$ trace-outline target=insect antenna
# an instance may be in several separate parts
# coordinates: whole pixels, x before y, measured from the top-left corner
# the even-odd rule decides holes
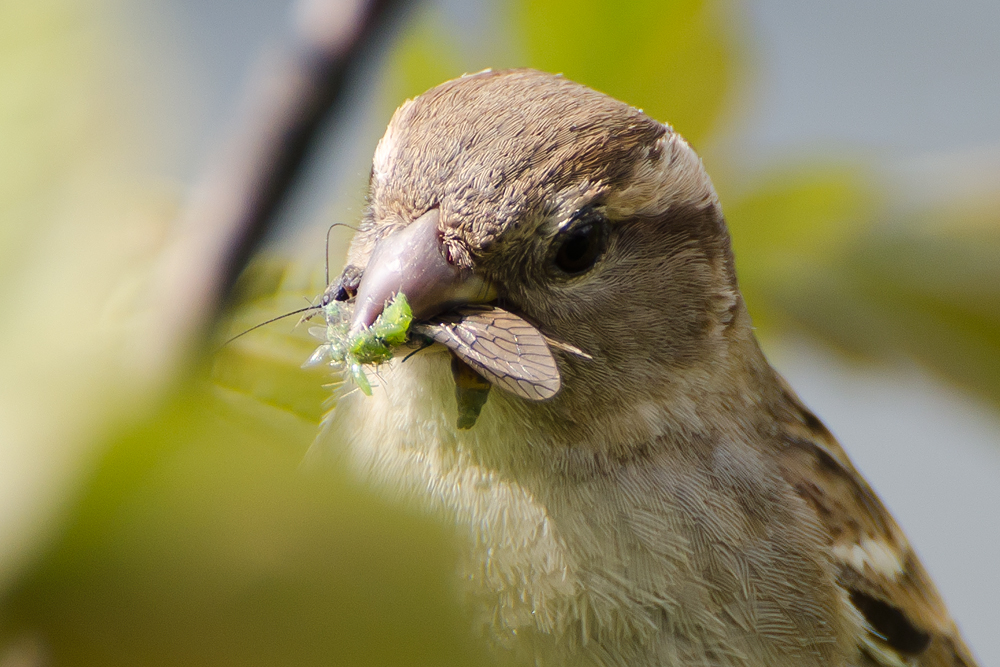
[[[230,338],[223,343],[219,349],[222,349],[237,339],[253,331],[266,325],[293,315],[299,314],[311,311],[316,312],[322,310],[322,306],[311,305],[306,307],[289,312],[275,317],[253,326]]]
[[[307,313],[314,313],[322,310],[326,303],[322,303],[318,305],[312,305],[280,315],[253,326],[230,338],[221,345],[220,349],[225,347],[237,339],[259,328],[292,315]],[[331,234],[333,229],[340,226],[348,228],[358,233],[359,228],[343,223],[338,222],[330,225],[326,233],[325,248],[325,281],[328,286],[330,282],[330,269],[329,250]],[[303,320],[310,319],[307,317],[302,317]]]
[[[401,363],[404,363],[412,357],[418,353],[426,349],[434,344],[434,340],[426,339],[419,348],[409,353],[403,358]]]

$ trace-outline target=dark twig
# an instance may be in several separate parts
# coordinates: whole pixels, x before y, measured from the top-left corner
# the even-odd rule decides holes
[[[165,364],[171,362],[178,347],[191,340],[209,322],[274,217],[286,195],[322,122],[344,93],[347,75],[364,56],[375,35],[386,28],[406,0],[299,0],[296,27],[286,48],[263,59],[232,138],[195,188],[151,288],[151,313],[156,319],[150,328],[163,339],[148,342],[145,348],[163,351]]]

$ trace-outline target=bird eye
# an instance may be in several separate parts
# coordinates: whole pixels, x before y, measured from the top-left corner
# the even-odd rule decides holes
[[[556,239],[553,261],[556,268],[565,275],[579,275],[591,269],[604,251],[606,239],[606,229],[603,218],[584,220],[559,233]]]

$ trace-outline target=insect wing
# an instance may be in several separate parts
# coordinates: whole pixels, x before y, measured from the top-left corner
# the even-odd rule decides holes
[[[543,400],[556,395],[561,384],[558,366],[543,335],[533,326],[518,316],[498,308],[469,309],[456,310],[430,324],[416,324],[413,330],[451,349],[456,355],[493,384],[527,400]]]

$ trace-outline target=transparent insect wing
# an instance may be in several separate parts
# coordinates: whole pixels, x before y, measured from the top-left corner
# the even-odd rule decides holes
[[[324,344],[319,346],[310,357],[302,366],[302,368],[308,368],[316,366],[326,362],[331,353],[331,349],[329,345]]]
[[[459,357],[493,384],[527,400],[542,400],[550,398],[560,390],[561,382],[557,364],[543,335],[534,327],[520,317],[498,308],[461,308],[439,318],[434,323],[413,325],[415,331],[449,348]]]

